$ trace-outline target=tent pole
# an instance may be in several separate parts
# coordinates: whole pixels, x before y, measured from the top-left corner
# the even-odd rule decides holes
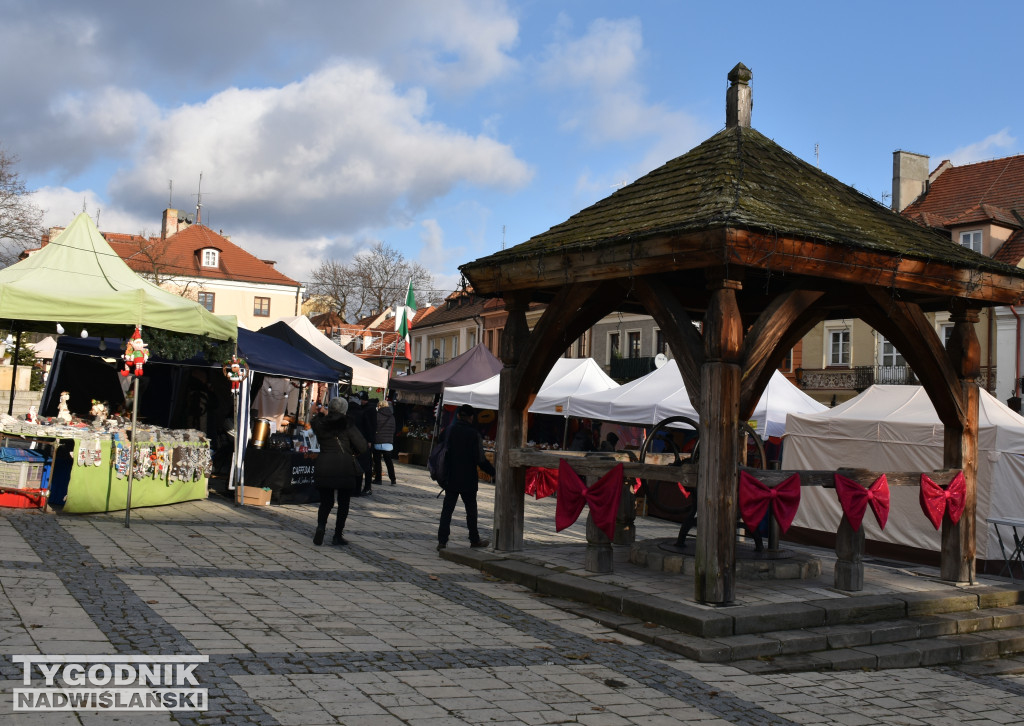
[[[566,416],[563,434],[562,451],[566,450],[568,445],[568,437],[569,420],[570,416]]]
[[[130,528],[131,496],[132,492],[134,462],[134,455],[136,438],[139,392],[139,381],[138,376],[134,376],[133,395],[132,418],[129,452],[126,507],[125,522],[125,527]]]
[[[12,376],[9,397],[8,415],[13,415],[13,406],[15,397],[18,366],[18,361],[21,345],[21,331],[17,331],[16,336],[15,350],[12,356]]]

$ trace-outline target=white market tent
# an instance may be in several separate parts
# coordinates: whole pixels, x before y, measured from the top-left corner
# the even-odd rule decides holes
[[[47,360],[53,360],[57,345],[56,341],[52,336],[48,336],[37,343],[29,343],[25,346],[32,349],[36,358]]]
[[[686,390],[675,360],[669,360],[661,367],[643,377],[611,390],[574,397],[569,403],[566,415],[641,425],[654,425],[668,417],[685,416],[695,420],[699,418]],[[776,370],[758,403],[751,420],[757,421],[756,430],[761,437],[781,436],[785,430],[787,413],[810,413],[825,410],[825,406],[802,392],[780,373]]]
[[[561,358],[555,362],[528,411],[534,413],[567,416],[568,403],[576,396],[617,388],[618,384],[612,379],[590,358],[581,359]],[[457,405],[468,404],[481,409],[498,409],[499,393],[499,376],[495,375],[476,384],[444,389],[443,400],[445,405]]]
[[[782,464],[783,469],[834,469],[840,467],[867,468],[874,471],[929,471],[943,468],[944,428],[922,386],[876,385],[835,408],[816,414],[794,414],[788,418]],[[990,516],[1024,519],[1024,419],[982,389],[980,396],[976,520],[977,530],[977,557],[986,561],[1002,558],[995,532],[985,521]],[[872,514],[866,514],[863,521],[867,540],[939,552],[941,538],[920,508],[918,487],[891,487],[891,510],[885,530],[880,530]],[[835,490],[804,486],[794,526],[834,534],[843,515]]]
[[[332,359],[352,369],[352,385],[380,388],[387,388],[389,376],[388,370],[362,359],[338,345],[316,328],[307,317],[303,316],[281,318],[278,322],[283,323],[297,333],[305,340],[322,353]]]

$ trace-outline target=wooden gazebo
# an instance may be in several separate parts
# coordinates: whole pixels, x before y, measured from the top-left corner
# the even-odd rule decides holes
[[[557,358],[585,331],[612,311],[646,312],[656,320],[677,361],[688,391],[699,392],[700,440],[695,598],[708,604],[733,602],[740,422],[748,419],[768,380],[789,350],[820,320],[859,317],[875,328],[898,348],[924,385],[945,427],[945,467],[964,470],[968,492],[966,512],[955,526],[947,516],[942,529],[942,578],[960,582],[974,579],[975,539],[974,497],[977,463],[979,345],[974,326],[983,307],[1018,303],[1024,292],[1024,271],[984,257],[902,217],[789,153],[750,127],[751,72],[740,63],[729,74],[726,128],[698,146],[542,234],[460,267],[478,294],[503,298],[509,316],[502,342],[501,403],[496,456],[495,548],[507,552],[523,548],[524,469],[512,465],[510,452],[523,446],[527,405]],[[946,348],[924,313],[948,309],[955,327]],[[546,311],[531,332],[524,314],[532,301],[547,303]]]

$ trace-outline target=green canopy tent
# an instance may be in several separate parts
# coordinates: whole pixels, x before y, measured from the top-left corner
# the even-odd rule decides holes
[[[15,365],[22,331],[52,332],[58,323],[71,334],[85,329],[92,335],[128,338],[134,326],[210,337],[216,340],[232,340],[237,338],[237,322],[234,316],[216,316],[197,303],[167,291],[137,275],[111,248],[86,213],[81,213],[64,231],[26,259],[0,271],[0,323],[17,334]],[[135,384],[132,422],[133,444],[138,400],[138,379]],[[131,498],[131,477],[129,473],[125,525],[129,526]],[[11,404],[14,397],[14,378],[12,374]]]

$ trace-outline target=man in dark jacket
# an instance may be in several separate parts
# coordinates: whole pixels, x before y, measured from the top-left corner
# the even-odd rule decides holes
[[[359,404],[359,412],[356,424],[366,441],[372,445],[376,439],[376,399],[371,399],[365,390],[358,393]],[[368,449],[358,460],[364,471],[364,479],[361,494],[369,496],[372,492],[373,472],[372,449]]]
[[[473,425],[474,409],[467,404],[457,408],[457,418],[448,434],[447,454],[445,460],[446,476],[445,491],[438,531],[438,550],[444,549],[449,538],[451,521],[457,501],[461,496],[465,510],[471,548],[486,547],[491,543],[480,537],[477,524],[478,512],[477,503],[478,479],[478,467],[490,475],[495,476],[495,469],[486,458],[483,447],[482,437]]]
[[[347,417],[348,403],[343,397],[331,400],[328,408],[318,407],[318,414],[311,420],[311,426],[317,437],[320,449],[315,466],[315,481],[320,493],[320,505],[318,510],[317,525],[313,539],[314,545],[322,545],[329,516],[337,497],[338,511],[332,545],[348,545],[343,533],[350,505],[350,495],[359,490],[361,479],[356,472],[353,458],[368,450],[368,446],[362,435]]]

